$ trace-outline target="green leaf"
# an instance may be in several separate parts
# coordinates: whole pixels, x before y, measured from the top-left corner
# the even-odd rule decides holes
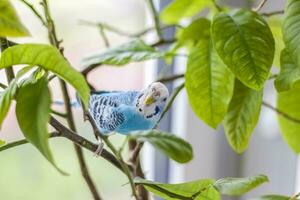
[[[284,19],[282,28],[283,38],[284,41],[286,46],[287,51],[289,52],[291,57],[298,67],[300,67],[300,45],[299,47],[300,41],[300,27],[298,21],[299,23],[300,17],[300,1],[296,0],[288,0],[286,8],[284,14]]]
[[[290,197],[279,195],[265,195],[260,197],[254,198],[250,199],[252,200],[289,200],[290,198]]]
[[[280,56],[281,52],[284,48],[285,47],[284,43],[282,39],[282,18],[278,16],[272,16],[267,18],[267,21],[272,32],[275,42],[275,51],[273,65],[277,66],[275,67],[280,67]]]
[[[241,9],[229,14],[222,12],[214,16],[212,27],[212,33],[214,45],[219,55],[227,66],[230,68],[239,80],[249,87],[256,90],[260,90],[263,86],[269,75],[269,72],[273,61],[274,53],[274,40],[270,29],[265,21],[261,16],[254,12]]]
[[[198,42],[196,47],[192,48],[188,60],[187,69],[185,77],[186,82],[185,82],[190,104],[191,104],[193,110],[199,118],[200,118],[211,127],[216,128],[223,119],[226,113],[233,91],[234,81],[234,77],[230,70],[225,65],[215,51],[210,38],[201,38]]]
[[[7,143],[3,140],[0,140],[0,147],[5,145]]]
[[[137,184],[140,184],[144,186],[147,190],[164,199],[169,200],[187,200],[191,199],[198,200],[207,200],[209,199],[214,200],[221,200],[220,195],[215,189],[212,185],[215,181],[211,179],[206,179],[189,182],[178,184],[166,184],[155,182],[150,181],[139,178],[135,178],[134,182]]]
[[[200,19],[195,20],[188,26],[182,29],[179,29],[176,35],[177,38],[179,43],[185,43],[190,42],[193,44],[195,44],[201,38],[209,38],[210,36],[210,21],[205,18],[198,18]]]
[[[278,93],[277,106],[280,111],[286,113],[291,117],[296,119],[300,119],[300,82],[296,83],[293,88],[285,92]],[[279,119],[280,128],[284,139],[290,147],[292,149],[297,153],[299,153],[300,151],[300,147],[299,143],[300,139],[300,124],[285,118],[281,115],[278,115]]]
[[[139,141],[144,142],[146,141],[150,143],[156,148],[164,153],[169,157],[174,160],[180,163],[185,163],[189,161],[193,158],[193,151],[191,145],[187,142],[180,138],[179,138],[172,134],[156,130],[151,130],[149,131],[145,131],[132,134],[131,137]]]
[[[175,0],[163,10],[160,16],[162,21],[166,24],[176,24],[180,19],[193,16],[202,10],[207,7],[211,7],[213,5],[212,4],[211,0]]]
[[[9,110],[11,103],[11,102],[13,99],[17,89],[17,85],[15,81],[12,81],[8,87],[1,93],[0,94],[0,129],[1,129],[2,124]]]
[[[16,114],[19,125],[26,139],[37,148],[52,165],[62,173],[65,174],[56,166],[49,148],[48,141],[49,133],[48,135],[47,125],[50,118],[50,109],[51,101],[50,92],[48,87],[46,78],[42,78],[34,82],[28,82],[20,87],[17,95]]]
[[[262,97],[263,91],[256,91],[249,88],[245,86],[240,82],[236,79],[234,89],[234,93],[232,98],[224,121],[224,125],[226,136],[228,141],[231,146],[236,152],[241,153],[247,148],[250,138],[258,120],[262,102]]]
[[[2,54],[0,61],[0,69],[8,67],[12,65],[27,64],[32,66],[36,65],[52,72],[68,82],[76,89],[84,104],[87,108],[88,103],[90,90],[83,76],[72,67],[69,62],[65,60],[65,59],[60,53],[57,49],[49,45],[35,44],[20,44],[22,45],[17,45],[9,48],[5,50]]]
[[[281,53],[281,64],[280,73],[276,79],[275,82],[275,86],[278,92],[286,91],[293,87],[293,86],[296,82],[300,80],[300,67],[298,67],[289,53],[285,48]]]
[[[4,37],[6,36],[13,37],[26,36],[30,35],[27,29],[23,26],[16,13],[15,10],[11,4],[8,0],[1,0],[0,3],[0,36]]]
[[[82,63],[84,67],[103,64],[114,65],[118,66],[127,64],[131,62],[143,61],[146,60],[160,58],[164,56],[165,54],[156,50],[156,49],[146,44],[145,44],[142,40],[138,39],[122,45],[111,49],[101,54],[94,55],[83,59]]]
[[[251,177],[243,178],[226,178],[218,180],[214,183],[214,187],[222,194],[229,195],[241,195],[249,191],[262,184],[263,183],[268,182],[268,177],[264,175],[260,175]]]

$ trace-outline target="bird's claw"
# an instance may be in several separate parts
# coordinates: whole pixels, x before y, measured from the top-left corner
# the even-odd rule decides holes
[[[102,150],[103,152],[104,144],[102,140],[103,139],[98,139],[98,146],[96,150],[97,151],[95,151],[93,156],[96,157],[97,157],[101,156]]]

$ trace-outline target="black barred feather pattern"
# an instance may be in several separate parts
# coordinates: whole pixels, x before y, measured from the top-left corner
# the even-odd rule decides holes
[[[92,94],[90,98],[89,111],[95,121],[96,124],[100,130],[105,133],[114,131],[125,122],[125,115],[118,110],[120,105],[124,105],[133,106],[137,97],[141,93],[137,92],[101,92]]]

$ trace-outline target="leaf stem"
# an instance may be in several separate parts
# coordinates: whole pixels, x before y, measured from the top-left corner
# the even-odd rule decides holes
[[[177,74],[173,75],[160,78],[155,81],[165,83],[168,82],[173,81],[180,78],[184,78],[185,76],[185,74]]]
[[[91,26],[95,26],[97,27],[101,26],[108,31],[112,32],[113,33],[117,34],[121,36],[125,36],[131,38],[137,38],[141,37],[146,34],[154,30],[156,30],[155,27],[146,28],[146,29],[136,33],[130,33],[113,26],[100,22],[95,23],[83,20],[81,20],[81,23],[85,25]],[[160,30],[162,30],[176,26],[178,27],[182,27],[179,25],[167,25],[163,26],[160,26]]]
[[[279,11],[275,11],[266,13],[261,13],[262,16],[269,17],[275,15],[277,15],[284,14],[284,10],[277,10]]]
[[[216,1],[217,0],[212,0],[212,2],[217,10],[220,12],[223,11],[222,7],[220,7]]]
[[[39,12],[38,12],[34,6],[30,3],[25,0],[19,0],[28,7],[35,15],[41,22],[44,26],[48,26],[46,24],[46,22]]]
[[[12,66],[11,66],[7,68],[5,68],[5,71],[8,84],[9,83],[15,78],[14,71]],[[5,38],[0,37],[0,48],[2,52],[6,49],[10,47],[9,41]]]
[[[174,90],[172,94],[169,98],[164,110],[163,111],[161,115],[159,120],[157,122],[155,128],[163,118],[164,116],[171,107],[175,99],[182,89],[184,88],[185,84],[183,83],[181,84],[176,88]]]
[[[150,8],[150,10],[152,14],[153,20],[154,18],[154,23],[155,29],[157,33],[159,39],[162,39],[163,37],[162,31],[160,27],[160,23],[159,16],[155,8],[155,6],[153,0],[147,0]]]
[[[288,120],[292,121],[292,122],[300,124],[300,119],[295,118],[286,113],[281,110],[277,108],[276,108],[270,104],[264,101],[263,102],[262,104],[264,104],[262,105],[274,111],[279,115],[280,115]]]
[[[0,84],[0,88],[4,89],[8,88],[7,87],[5,84],[1,83]]]
[[[262,0],[259,5],[255,8],[254,7],[253,11],[257,12],[261,10],[267,1],[268,0]]]

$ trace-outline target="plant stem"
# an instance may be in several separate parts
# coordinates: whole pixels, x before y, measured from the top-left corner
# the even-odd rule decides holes
[[[276,11],[265,13],[261,13],[262,16],[269,17],[275,15],[277,15],[284,14],[284,10],[278,10],[280,11]]]
[[[267,1],[268,0],[262,0],[258,6],[259,7],[254,8],[253,11],[257,12],[261,10]]]
[[[133,181],[134,177],[132,175],[128,166],[124,161],[122,157],[122,156],[112,144],[109,140],[107,136],[102,137],[102,138],[107,146],[110,148],[113,153],[117,158],[119,160],[123,170],[127,177],[128,177],[130,185],[132,190],[132,195],[136,198],[134,199],[139,200],[139,198],[137,194],[135,189],[135,185]]]
[[[13,68],[12,66],[5,68],[6,78],[7,78],[7,82],[10,83],[15,77],[14,73]],[[6,38],[2,38],[1,36],[0,40],[0,44],[1,50],[2,52],[10,46],[8,40]]]
[[[185,76],[185,74],[177,74],[173,75],[160,78],[155,81],[165,83],[168,82],[173,81],[180,78],[184,78]]]
[[[217,0],[212,0],[212,2],[217,10],[220,12],[223,11],[222,7],[220,7],[216,1]]]
[[[182,84],[181,84],[176,88],[174,90],[172,94],[169,98],[165,107],[161,115],[159,120],[157,122],[155,128],[163,118],[166,113],[171,107],[175,99],[180,92],[184,87],[185,86],[183,82]]]
[[[84,157],[82,150],[80,146],[74,145],[75,150],[77,155],[80,166],[81,172],[95,200],[100,200],[102,199],[89,173]],[[60,47],[60,41],[59,41],[57,36],[55,27],[54,22],[51,16],[47,0],[43,0],[42,5],[44,9],[44,13],[45,15],[47,28],[48,32],[48,36],[51,44],[57,48],[61,53],[63,56],[63,48]],[[61,89],[62,91],[64,100],[65,108],[67,116],[66,117],[68,125],[72,131],[76,132],[76,128],[75,125],[72,111],[70,103],[71,103],[66,84],[61,78],[60,81]]]
[[[280,115],[285,118],[295,123],[299,123],[298,124],[300,123],[300,119],[295,118],[284,112],[279,109],[274,107],[270,104],[266,102],[263,101],[262,105],[263,103],[263,107],[264,106],[274,111],[279,115]]]
[[[34,6],[25,0],[19,0],[26,5],[35,15],[41,22],[44,26],[48,26],[45,24],[47,24],[43,17],[41,15],[35,8]]]
[[[155,6],[153,0],[147,0],[150,8],[150,10],[152,14],[154,21],[155,31],[156,29],[157,34],[159,39],[161,40],[163,37],[162,31],[160,27],[160,23],[159,16],[155,8]]]
[[[5,84],[1,83],[0,84],[0,88],[4,89],[8,88],[7,87]]]

